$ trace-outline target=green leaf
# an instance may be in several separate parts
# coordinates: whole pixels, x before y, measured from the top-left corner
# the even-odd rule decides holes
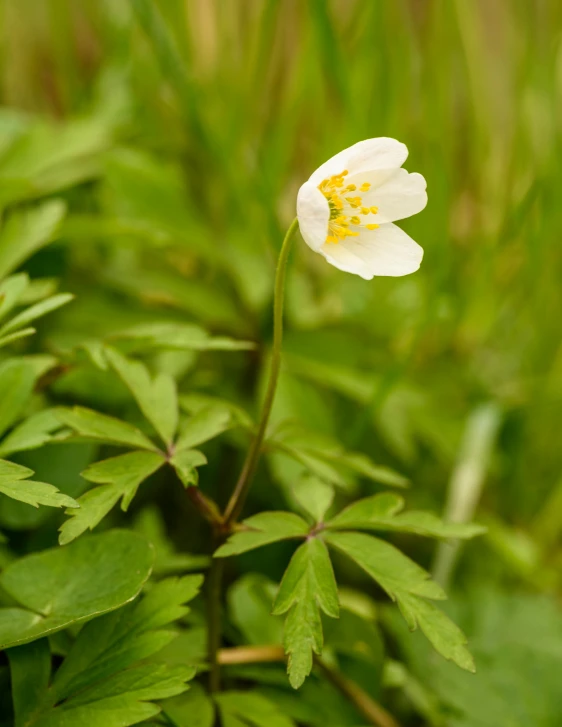
[[[278,541],[295,538],[302,538],[308,536],[309,526],[304,519],[294,513],[286,512],[263,512],[244,520],[239,529],[214,553],[214,557],[227,557],[240,554]]]
[[[0,492],[16,500],[38,507],[42,505],[54,507],[60,507],[79,508],[78,503],[72,498],[58,491],[55,486],[41,482],[33,481],[26,479],[34,473],[27,468],[0,459]]]
[[[326,532],[326,541],[350,557],[384,589],[393,600],[397,601],[401,611],[409,627],[413,630],[419,625],[436,650],[446,658],[454,660],[457,665],[464,669],[474,670],[472,657],[465,647],[466,639],[460,630],[438,608],[423,599],[442,599],[446,597],[439,585],[430,580],[427,572],[391,545],[375,537],[359,533],[335,532]]]
[[[0,576],[0,586],[19,605],[8,608],[0,608],[0,649],[29,642],[120,607],[135,597],[150,574],[153,558],[153,548],[144,538],[132,532],[122,531],[111,531],[83,539],[64,548],[58,547],[21,558],[8,566]]]
[[[326,513],[332,504],[334,497],[334,492],[333,487],[322,480],[312,475],[304,475],[299,481],[293,492],[294,497],[304,511],[312,517],[315,523],[322,522]]]
[[[182,695],[166,701],[162,706],[164,714],[174,727],[213,727],[215,718],[215,712],[213,703],[199,683],[193,683],[188,692]]]
[[[273,644],[281,644],[283,625],[281,620],[271,614],[271,605],[277,593],[278,585],[260,573],[246,573],[231,586],[228,591],[228,602],[230,619],[239,630],[247,643],[256,645]]]
[[[23,339],[35,334],[37,329],[29,327],[4,336],[0,337],[0,348],[1,348],[15,341]]]
[[[1,337],[23,328],[33,321],[59,308],[72,300],[74,296],[70,294],[58,294],[36,304],[26,309],[13,318],[0,328],[0,337]]]
[[[438,584],[430,580],[430,574],[392,545],[373,536],[361,533],[333,532],[327,531],[325,535],[326,541],[340,550],[350,557],[382,587],[393,600],[397,600],[403,594],[409,593],[435,599],[443,599],[447,597]]]
[[[164,464],[166,460],[158,453],[142,451],[135,451],[90,465],[82,474],[85,479],[103,485],[87,492],[78,499],[79,510],[67,512],[72,517],[61,526],[59,540],[61,545],[69,543],[88,529],[92,530],[107,514],[121,498],[122,509],[126,511],[140,484]]]
[[[0,435],[4,433],[19,417],[31,398],[36,377],[36,373],[33,364],[25,359],[10,359],[0,364]]]
[[[400,609],[411,630],[419,626],[437,652],[463,669],[472,672],[476,671],[473,658],[466,646],[468,640],[459,627],[431,602],[417,596],[408,594],[400,597],[399,601]]]
[[[14,308],[29,285],[29,276],[25,273],[18,273],[0,281],[0,320],[4,318]]]
[[[178,406],[176,386],[171,376],[161,373],[152,378],[144,364],[128,359],[117,351],[108,347],[106,353],[108,360],[133,395],[143,413],[164,441],[168,446],[172,445],[178,422]]]
[[[249,414],[237,404],[222,398],[199,393],[184,394],[180,398],[180,405],[183,410],[191,414],[197,414],[202,410],[210,407],[215,410],[221,409],[226,413],[230,414],[236,426],[238,426],[249,429],[253,427],[253,421]]]
[[[7,219],[0,231],[0,279],[5,277],[34,253],[54,239],[60,222],[65,214],[66,208],[64,203],[59,200],[52,200],[28,209],[15,211]]]
[[[231,691],[218,694],[215,699],[221,715],[223,727],[295,727],[293,720],[283,714],[279,709],[277,705],[261,695],[245,691]]]
[[[486,528],[473,524],[464,524],[446,523],[434,514],[423,511],[411,511],[404,513],[400,512],[404,505],[404,499],[391,493],[383,493],[360,500],[352,504],[337,515],[326,526],[330,528],[341,529],[353,529],[384,530],[410,532],[425,536],[441,538],[470,538],[485,532]]]
[[[61,428],[61,422],[60,422],[55,409],[44,409],[32,415],[19,424],[6,436],[0,445],[0,456],[6,456],[12,453],[35,449],[54,439],[53,432]]]
[[[13,701],[15,717],[15,727],[22,727],[33,723],[34,716],[40,705],[41,700],[48,687],[51,673],[51,657],[48,639],[44,638],[6,651],[10,666]]]
[[[233,426],[233,419],[231,413],[222,407],[216,407],[211,406],[202,409],[192,416],[187,421],[182,427],[176,443],[176,451],[192,448],[217,436],[229,428]]]
[[[130,424],[87,408],[76,406],[71,409],[57,408],[57,415],[61,423],[73,429],[81,436],[100,441],[150,450],[156,450],[155,445],[138,429]]]
[[[241,341],[226,337],[213,337],[205,330],[199,326],[192,324],[184,324],[168,322],[159,322],[137,325],[119,333],[118,337],[137,339],[141,348],[151,347],[172,350],[190,350],[201,351],[210,350],[241,351],[255,349],[255,343],[248,341]]]
[[[90,622],[83,627],[49,686],[43,693],[32,720],[25,723],[31,727],[64,727],[77,724],[126,727],[142,719],[157,715],[160,710],[151,700],[170,698],[186,690],[185,682],[194,676],[196,670],[192,666],[154,663],[147,660],[176,638],[176,632],[166,627],[189,613],[188,603],[197,595],[202,581],[202,576],[187,576],[179,579],[173,578],[159,582],[144,596],[119,610],[108,613]]]
[[[180,480],[185,487],[193,486],[197,486],[198,482],[198,472],[196,468],[207,463],[207,459],[203,453],[194,449],[178,451],[175,455],[169,459],[170,463],[174,468]]]
[[[322,625],[320,611],[333,618],[337,618],[339,614],[337,587],[329,555],[325,544],[317,538],[311,538],[298,548],[290,562],[282,580],[278,594],[274,604],[273,613],[279,615],[289,612],[286,618],[284,630],[284,648],[289,657],[288,662],[289,681],[295,689],[300,687],[311,671],[313,662],[313,652],[320,655],[322,651],[323,641]]]

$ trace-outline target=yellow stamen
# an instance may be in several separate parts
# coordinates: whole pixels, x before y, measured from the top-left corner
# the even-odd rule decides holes
[[[369,230],[374,230],[379,228],[379,225],[377,224],[367,224],[366,227]]]
[[[371,185],[370,183],[366,182],[360,186],[360,191],[362,192],[366,192],[370,189]]]
[[[371,213],[376,214],[378,213],[378,207],[374,206],[370,208]]]
[[[370,209],[366,207],[362,207],[361,210],[361,214],[366,215],[370,213]]]

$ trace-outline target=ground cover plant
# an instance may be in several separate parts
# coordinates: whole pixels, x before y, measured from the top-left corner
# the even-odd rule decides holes
[[[561,416],[561,209],[556,196],[560,180],[561,7],[555,2],[496,1],[204,0],[0,0],[0,726],[5,727],[155,727],[317,727],[558,727],[562,716],[562,618],[560,614],[562,493],[558,424]]]

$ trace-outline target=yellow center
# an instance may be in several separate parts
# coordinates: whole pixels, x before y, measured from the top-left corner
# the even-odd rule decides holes
[[[368,223],[359,216],[375,215],[378,211],[377,207],[365,207],[360,196],[347,195],[357,190],[357,185],[353,184],[345,185],[344,177],[348,175],[348,171],[344,170],[341,174],[334,175],[324,180],[317,186],[329,203],[330,214],[326,243],[336,243],[350,236],[358,236],[361,230],[350,229],[350,226],[357,227],[364,227],[372,231],[380,226],[376,224]],[[360,192],[367,192],[371,186],[367,181],[358,186]]]

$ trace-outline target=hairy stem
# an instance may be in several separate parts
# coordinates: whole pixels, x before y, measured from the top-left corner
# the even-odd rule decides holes
[[[285,281],[288,256],[292,239],[298,228],[298,221],[296,217],[287,231],[281,248],[276,272],[274,298],[274,312],[273,323],[274,327],[272,356],[269,380],[258,427],[255,437],[250,447],[239,478],[225,511],[224,516],[225,528],[230,528],[240,515],[252,483],[257,467],[272,407],[275,395],[280,367],[283,329],[283,316]]]

